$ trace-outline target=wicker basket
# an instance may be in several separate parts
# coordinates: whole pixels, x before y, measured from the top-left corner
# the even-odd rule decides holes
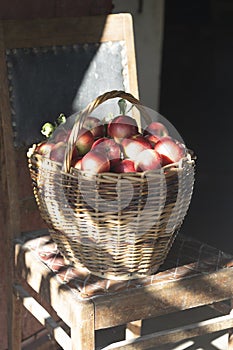
[[[73,148],[81,125],[86,116],[104,101],[117,97],[126,99],[137,107],[143,114],[143,109],[138,101],[131,95],[121,91],[111,91],[100,96],[88,105],[74,125],[67,146],[64,163],[62,164],[54,162],[30,150],[29,165],[36,200],[43,218],[49,227],[51,235],[64,257],[75,265],[82,265],[88,268],[93,274],[107,278],[116,279],[131,279],[145,276],[156,272],[165,259],[187,212],[192,195],[194,180],[194,161],[189,154],[178,162],[155,171],[151,171],[131,173],[109,173],[94,174],[74,169],[70,166]]]

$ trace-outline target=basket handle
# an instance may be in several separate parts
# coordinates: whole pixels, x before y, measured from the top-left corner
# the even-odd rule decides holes
[[[99,96],[89,104],[87,106],[81,113],[75,122],[68,141],[66,149],[65,154],[62,170],[65,172],[69,172],[70,168],[72,155],[74,147],[80,130],[86,117],[96,108],[101,104],[110,99],[115,98],[121,98],[126,100],[136,106],[140,111],[144,112],[145,119],[150,122],[151,118],[147,114],[143,107],[140,103],[138,99],[136,99],[132,94],[122,91],[118,90],[114,90],[105,93]]]

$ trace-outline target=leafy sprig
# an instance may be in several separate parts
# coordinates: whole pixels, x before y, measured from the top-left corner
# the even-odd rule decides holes
[[[60,125],[65,123],[66,122],[66,118],[64,114],[62,112],[58,117],[54,123],[48,122],[47,122],[42,126],[41,133],[47,138],[51,137],[56,128]]]

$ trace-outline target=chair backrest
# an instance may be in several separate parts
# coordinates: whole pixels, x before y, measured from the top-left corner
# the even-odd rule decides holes
[[[9,242],[22,231],[26,231],[41,228],[43,224],[34,201],[26,160],[26,150],[29,145],[39,141],[41,125],[46,121],[53,121],[61,113],[68,115],[83,108],[92,100],[104,92],[114,89],[127,90],[137,97],[138,91],[132,20],[130,14],[114,14],[106,16],[99,16],[58,19],[19,21],[0,21],[0,128],[1,160],[3,211],[3,234]]]
[[[107,90],[122,89],[130,92],[137,97],[138,92],[132,21],[129,14],[116,14],[116,15],[69,18],[65,18],[16,21],[14,20],[0,21],[0,196],[0,242],[1,254],[0,263],[4,274],[2,279],[7,286],[6,293],[8,300],[8,317],[9,330],[20,312],[19,302],[14,300],[12,287],[17,278],[17,272],[14,261],[14,238],[20,236],[22,231],[33,231],[45,227],[36,204],[32,190],[32,186],[27,164],[26,151],[29,146],[40,139],[40,129],[44,122],[55,120],[60,113],[68,115],[81,108]],[[20,329],[16,338],[15,343],[21,339]]]

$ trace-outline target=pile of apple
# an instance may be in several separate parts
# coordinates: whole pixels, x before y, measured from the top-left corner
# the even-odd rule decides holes
[[[71,166],[77,169],[85,171],[90,171],[96,174],[106,172],[124,173],[133,172],[142,172],[148,170],[156,170],[166,165],[177,162],[186,155],[186,150],[185,146],[170,136],[165,125],[159,122],[153,121],[140,133],[137,123],[133,118],[126,114],[121,114],[112,119],[107,125],[103,123],[97,118],[91,115],[86,117],[77,139],[72,155]],[[45,142],[41,142],[36,148],[36,152],[56,162],[63,163],[64,156],[71,130],[66,128],[64,122],[64,127],[57,128],[52,136]]]

